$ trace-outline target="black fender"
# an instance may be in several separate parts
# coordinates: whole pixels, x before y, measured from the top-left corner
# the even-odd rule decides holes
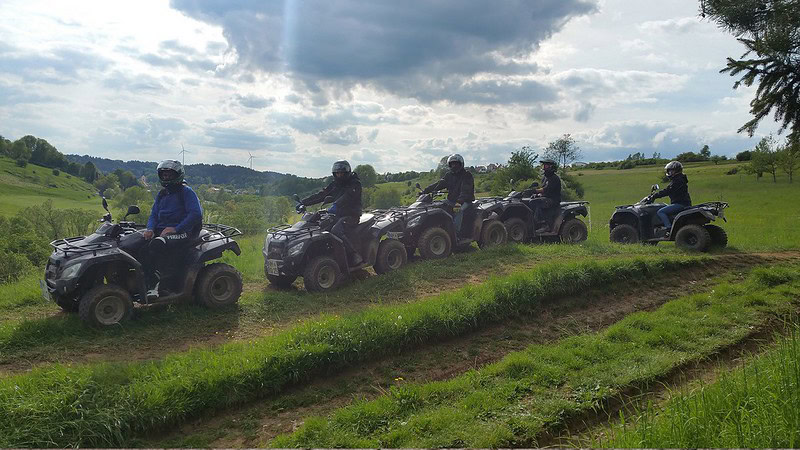
[[[422,231],[435,226],[445,229],[454,241],[456,236],[455,227],[453,220],[453,216],[443,210],[438,209],[433,211],[428,211],[422,219],[419,225],[407,229],[409,235],[406,241],[406,246],[417,246],[417,240],[422,233]]]
[[[195,247],[198,254],[197,262],[202,263],[216,259],[221,258],[224,252],[228,249],[238,256],[241,254],[240,247],[236,241],[223,239],[222,240],[207,242]]]
[[[104,273],[107,268],[115,262],[119,262],[134,270],[133,271],[137,288],[136,290],[142,300],[146,298],[146,283],[144,271],[140,262],[128,253],[123,250],[117,248],[115,252],[107,254],[99,254],[88,259],[85,265],[81,269],[75,279],[84,281],[89,277]],[[127,285],[122,287],[127,290]]]
[[[710,212],[697,208],[689,208],[689,209],[682,211],[675,216],[670,235],[674,236],[677,231],[682,227],[689,224],[704,225],[709,223],[715,220],[715,216]]]
[[[533,211],[528,206],[521,202],[510,202],[505,205],[499,220],[505,221],[511,218],[519,218],[526,222],[531,229],[533,225]]]
[[[612,216],[609,223],[609,230],[613,229],[617,224],[625,224],[630,225],[637,229],[641,234],[641,222],[640,218],[637,214],[632,211],[626,210],[616,210]]]
[[[326,231],[313,236],[305,252],[303,265],[308,264],[311,259],[319,255],[328,255],[334,258],[339,265],[343,273],[348,273],[347,255],[345,247],[342,240],[331,233]]]

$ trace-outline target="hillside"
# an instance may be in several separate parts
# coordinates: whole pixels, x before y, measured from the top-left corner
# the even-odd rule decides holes
[[[53,169],[31,164],[23,168],[16,165],[15,161],[6,157],[0,157],[0,215],[10,216],[27,207],[38,205],[48,199],[52,200],[55,207],[60,208],[83,208],[101,211],[100,201],[95,188],[81,179],[62,172],[57,176],[53,174]]]

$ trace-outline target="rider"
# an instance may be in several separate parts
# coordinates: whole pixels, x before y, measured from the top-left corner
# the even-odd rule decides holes
[[[648,201],[651,202],[655,199],[667,196],[670,197],[671,204],[658,210],[657,214],[661,219],[665,228],[664,234],[668,237],[671,226],[671,220],[670,216],[674,216],[692,205],[691,198],[688,189],[688,178],[683,172],[683,165],[678,161],[671,161],[665,167],[666,176],[670,179],[670,184],[665,188],[648,196]]]
[[[363,264],[363,258],[355,249],[347,235],[347,233],[358,225],[362,211],[362,188],[360,180],[357,174],[352,172],[350,164],[346,160],[335,161],[332,167],[333,182],[319,192],[300,201],[300,205],[312,205],[320,203],[330,196],[334,198],[333,204],[328,208],[328,212],[334,215],[336,220],[330,232],[341,239],[347,251],[351,266],[357,266]]]
[[[557,164],[554,159],[545,158],[540,161],[544,176],[543,177],[541,187],[537,189],[532,184],[531,188],[535,194],[541,195],[531,201],[531,208],[534,209],[534,223],[537,228],[537,233],[543,233],[549,231],[550,228],[545,213],[559,207],[561,202],[561,182],[560,178],[556,172]],[[544,214],[545,219],[541,218]]]
[[[182,164],[175,160],[164,160],[157,167],[158,177],[163,188],[156,196],[146,228],[143,232],[144,239],[149,241],[147,252],[148,258],[144,266],[147,273],[149,291],[148,298],[158,297],[160,273],[165,268],[167,263],[178,264],[177,258],[184,253],[189,242],[198,236],[201,229],[203,212],[197,195],[184,181],[184,172]]]
[[[474,189],[474,180],[473,176],[469,171],[465,169],[463,156],[457,154],[453,154],[448,157],[447,162],[449,170],[442,179],[425,188],[421,193],[426,194],[446,188],[448,190],[447,201],[452,207],[459,203],[462,209],[453,217],[457,235],[461,237],[462,224],[465,218],[470,219],[474,213],[475,208],[472,202],[475,200]]]

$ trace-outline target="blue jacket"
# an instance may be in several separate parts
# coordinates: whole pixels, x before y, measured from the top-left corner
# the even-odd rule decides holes
[[[166,227],[175,227],[178,234],[199,231],[202,224],[203,211],[197,196],[189,186],[183,185],[176,187],[172,187],[162,190],[156,197],[146,229],[152,230],[158,234]]]

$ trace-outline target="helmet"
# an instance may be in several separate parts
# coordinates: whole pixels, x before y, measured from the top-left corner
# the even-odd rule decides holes
[[[464,168],[464,161],[463,157],[459,154],[453,154],[448,157],[447,162],[448,166],[453,172],[457,172]],[[454,163],[458,163],[458,167],[454,167]]]
[[[682,164],[678,161],[672,161],[665,165],[665,173],[667,177],[671,178],[675,175],[682,172],[683,168]]]
[[[554,160],[550,158],[544,158],[539,161],[542,166],[548,165],[544,168],[544,172],[549,175],[550,174],[554,173],[557,167],[557,162]]]
[[[176,160],[164,160],[157,166],[157,171],[160,182],[163,187],[167,187],[171,185],[179,185],[183,183],[184,179],[184,172],[182,164]]]
[[[340,160],[335,162],[332,167],[331,171],[334,178],[337,182],[341,182],[345,181],[350,178],[352,170],[350,165],[348,161],[344,160]]]

